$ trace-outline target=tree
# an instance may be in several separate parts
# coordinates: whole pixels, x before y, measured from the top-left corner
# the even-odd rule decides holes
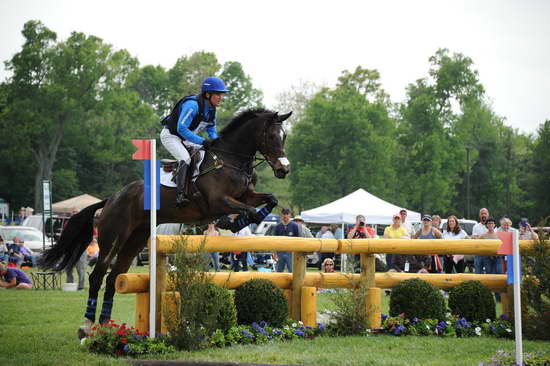
[[[303,210],[335,199],[362,187],[384,198],[391,198],[395,202],[394,189],[396,184],[393,163],[395,147],[395,122],[389,115],[389,106],[379,96],[384,95],[383,91],[371,86],[377,84],[379,76],[376,71],[358,68],[353,73],[343,72],[335,89],[323,89],[307,104],[303,120],[296,124],[288,141],[288,153],[293,171],[290,177],[292,202]]]
[[[276,96],[277,103],[274,107],[276,111],[293,112],[290,118],[284,122],[287,133],[291,133],[293,126],[303,120],[306,108],[309,101],[321,90],[320,86],[312,82],[301,81],[296,85],[292,85],[289,90],[284,91]]]
[[[530,187],[529,191],[530,195],[534,202],[533,215],[538,220],[549,216],[550,198],[550,181],[549,177],[550,167],[550,120],[547,120],[540,125],[537,132],[537,136],[534,143],[532,153],[532,174]]]
[[[64,139],[82,139],[85,135],[86,127],[101,115],[105,116],[109,114],[108,103],[104,103],[107,97],[126,87],[127,78],[138,66],[138,62],[125,51],[113,51],[111,46],[96,37],[75,32],[64,42],[55,43],[56,34],[37,21],[30,21],[25,24],[23,34],[26,39],[21,51],[5,64],[14,75],[5,84],[7,109],[2,119],[5,129],[14,130],[12,143],[16,142],[17,149],[31,152],[34,161],[36,172],[34,182],[34,207],[41,209],[41,193],[42,179],[53,179],[54,166]],[[72,186],[71,190],[75,189],[74,175],[61,170],[58,175],[71,180],[66,182],[68,187]]]

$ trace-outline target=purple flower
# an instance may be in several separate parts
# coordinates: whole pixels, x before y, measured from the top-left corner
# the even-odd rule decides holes
[[[321,323],[318,325],[318,328],[320,331],[324,331],[326,329],[326,325]]]
[[[415,317],[411,320],[412,324],[415,324],[419,322],[419,319],[416,317]]]
[[[407,328],[402,325],[397,325],[399,326],[395,327],[393,331],[392,331],[394,335],[398,336],[399,335],[404,331],[407,330],[405,329]]]
[[[305,333],[299,330],[296,330],[294,333],[299,336],[304,336]]]
[[[504,314],[501,314],[500,316],[500,320],[504,320],[505,321],[509,320],[509,319],[508,315]]]
[[[489,328],[493,334],[494,333],[496,332],[496,327],[492,325],[490,325]]]
[[[124,344],[123,350],[126,354],[127,353],[129,349],[129,345],[127,343],[125,346]]]
[[[262,321],[259,323],[260,327],[264,328],[265,327],[269,324],[268,323],[264,321]]]
[[[382,321],[386,320],[388,317],[389,316],[385,314],[381,314],[381,317]]]
[[[277,335],[282,335],[283,333],[282,331],[276,328],[272,330],[272,334]]]

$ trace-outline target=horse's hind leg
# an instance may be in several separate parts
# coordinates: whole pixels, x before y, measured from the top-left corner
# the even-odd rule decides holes
[[[102,309],[100,317],[100,324],[110,321],[113,303],[115,291],[115,284],[116,278],[119,274],[127,272],[133,260],[141,250],[145,247],[147,240],[150,235],[150,229],[147,225],[143,225],[134,230],[134,231],[118,252],[117,259],[110,273],[107,277]]]

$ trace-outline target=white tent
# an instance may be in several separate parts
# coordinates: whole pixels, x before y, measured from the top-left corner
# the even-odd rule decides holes
[[[83,194],[66,200],[57,202],[52,205],[53,212],[58,213],[70,213],[74,210],[81,210],[88,206],[96,203],[101,201],[100,199],[95,197],[88,194]]]
[[[381,199],[373,195],[362,189],[358,190],[346,196],[325,205],[309,210],[300,213],[305,222],[312,223],[318,223],[335,224],[346,223],[351,224],[355,223],[356,216],[360,214],[364,215],[368,224],[384,224],[388,225],[392,223],[392,216],[398,213],[403,207],[396,206]],[[407,222],[416,223],[421,221],[421,217],[420,213],[407,210]]]

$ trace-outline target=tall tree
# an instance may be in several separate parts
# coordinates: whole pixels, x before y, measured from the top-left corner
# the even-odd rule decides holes
[[[312,98],[321,90],[322,87],[312,82],[300,81],[297,85],[293,85],[287,90],[280,93],[275,97],[277,101],[275,107],[274,107],[276,111],[293,112],[290,118],[284,121],[287,133],[291,133],[293,126],[303,120],[307,105]]]
[[[532,214],[534,219],[539,220],[550,215],[550,141],[550,120],[547,120],[539,126],[533,147],[532,164],[532,172],[531,183],[529,191],[530,195],[535,203]]]
[[[396,200],[392,193],[396,183],[394,166],[395,134],[395,122],[389,115],[389,107],[380,96],[384,95],[383,91],[372,85],[377,85],[379,78],[378,72],[358,67],[353,73],[343,72],[335,89],[323,89],[308,103],[303,120],[296,124],[288,141],[288,153],[294,172],[290,175],[293,204],[301,208],[310,208],[342,196],[362,187],[383,198]]]

